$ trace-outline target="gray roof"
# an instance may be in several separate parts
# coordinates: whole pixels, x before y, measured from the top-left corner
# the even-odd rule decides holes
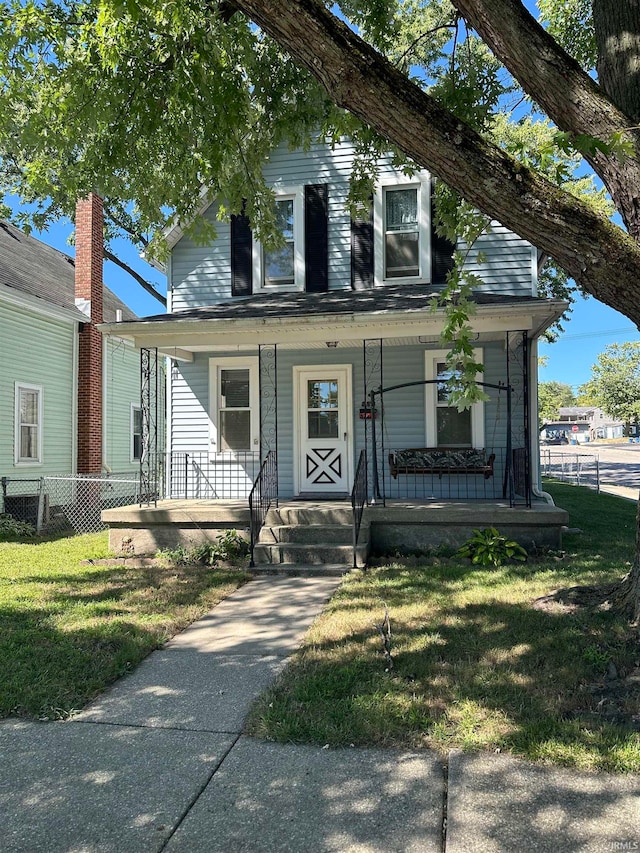
[[[439,292],[439,288],[431,285],[417,285],[409,287],[402,285],[360,291],[340,290],[318,293],[297,292],[289,293],[262,293],[244,298],[239,298],[212,306],[207,306],[166,314],[161,314],[143,318],[145,322],[161,322],[185,320],[214,320],[276,318],[305,316],[311,314],[340,314],[385,312],[392,310],[403,311],[428,311],[433,297]],[[536,297],[521,297],[490,294],[479,292],[473,295],[477,305],[511,306],[548,303],[548,300]]]
[[[26,234],[16,227],[0,220],[0,284],[55,305],[69,309],[75,309],[75,263],[73,258],[42,242]],[[105,285],[103,299],[104,322],[115,322],[117,309],[121,311],[123,320],[134,320],[138,317],[114,294]]]

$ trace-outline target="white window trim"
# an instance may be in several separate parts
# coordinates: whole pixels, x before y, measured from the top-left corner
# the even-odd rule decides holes
[[[38,466],[43,464],[43,430],[44,426],[43,421],[43,386],[19,381],[15,381],[15,388],[14,415],[14,462],[15,466],[24,467],[29,467]],[[37,459],[24,459],[20,457],[20,390],[35,391],[38,393],[38,422],[37,445]]]
[[[218,435],[220,370],[225,369],[249,369],[250,393],[250,421],[251,449],[240,453],[254,452],[258,454],[260,450],[259,425],[259,363],[257,357],[221,357],[209,359],[209,448],[211,455],[217,456],[221,454],[233,456],[235,451],[220,449],[220,443]]]
[[[437,447],[437,423],[436,419],[437,397],[437,383],[425,384],[426,441],[426,447]],[[471,406],[471,421],[472,447],[478,449],[484,449],[485,442],[484,402],[480,400]],[[425,350],[425,380],[436,380],[436,363],[445,359],[448,354],[448,350]],[[483,348],[474,348],[473,357],[476,363],[483,364]],[[479,373],[475,376],[477,381],[482,381],[483,374]]]
[[[134,414],[136,410],[142,412],[141,404],[130,403],[130,463],[136,463],[140,462],[140,458],[135,457],[134,428]],[[141,441],[141,452],[142,450],[142,431],[140,435]]]
[[[264,260],[262,244],[258,240],[253,241],[252,255],[254,290],[268,292],[284,292],[305,291],[305,260],[304,237],[304,186],[273,187],[276,202],[280,200],[294,199],[294,285],[289,284],[265,286],[264,277]]]
[[[411,176],[395,175],[384,176],[377,182],[374,194],[374,265],[376,286],[403,284],[421,284],[430,283],[431,278],[430,201],[430,174],[424,170]],[[385,193],[387,189],[408,189],[414,187],[418,189],[418,218],[420,247],[419,256],[419,276],[385,278]]]

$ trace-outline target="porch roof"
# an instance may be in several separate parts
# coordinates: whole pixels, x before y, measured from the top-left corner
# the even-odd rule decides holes
[[[189,359],[191,353],[219,348],[248,347],[266,344],[301,347],[329,341],[354,342],[367,338],[404,338],[418,335],[437,336],[442,328],[444,308],[432,309],[432,302],[438,291],[431,286],[396,286],[364,291],[344,290],[313,294],[304,292],[286,293],[263,293],[244,298],[236,298],[219,304],[100,326],[102,333],[132,340],[137,347],[157,347],[166,354]],[[537,335],[562,315],[567,306],[567,302],[534,297],[505,296],[478,292],[473,296],[477,309],[470,319],[473,330],[479,333],[525,330]]]

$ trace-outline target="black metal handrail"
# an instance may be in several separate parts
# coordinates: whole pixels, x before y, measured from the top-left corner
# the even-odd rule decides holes
[[[367,486],[368,484],[366,450],[361,450],[357,466],[351,495],[351,499],[353,519],[353,567],[357,569],[357,548],[364,510],[367,499]]]
[[[278,489],[277,455],[275,451],[269,451],[262,464],[249,496],[250,522],[250,566],[255,567],[254,551],[260,532],[270,507],[274,501],[277,507]]]

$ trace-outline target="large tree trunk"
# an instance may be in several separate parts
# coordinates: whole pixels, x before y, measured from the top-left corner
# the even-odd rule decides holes
[[[636,125],[640,124],[640,2],[636,0],[593,0],[592,4],[594,25],[598,55],[597,68],[599,83],[608,96]]]
[[[608,602],[612,609],[622,614],[635,624],[640,626],[640,497],[639,495],[636,523],[636,549],[635,558],[631,569],[627,574],[608,596]]]
[[[560,129],[575,134],[587,134],[609,144],[622,131],[635,149],[635,157],[620,158],[618,151],[607,155],[599,150],[584,155],[607,186],[629,232],[636,240],[640,240],[640,133],[636,116],[640,97],[637,77],[626,76],[625,67],[637,74],[640,55],[637,50],[640,27],[640,3],[636,0],[593,0],[594,18],[599,52],[603,50],[597,70],[604,70],[606,82],[599,87],[534,19],[519,0],[451,0],[454,4],[533,99],[541,106]],[[635,91],[625,91],[625,83]]]

